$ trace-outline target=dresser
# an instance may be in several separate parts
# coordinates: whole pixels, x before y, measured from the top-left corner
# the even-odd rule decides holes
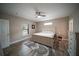
[[[69,32],[69,36],[68,43],[68,51],[70,56],[75,56],[76,54],[75,55],[76,51],[75,53],[76,49],[76,45],[75,34],[74,32]]]
[[[76,54],[76,41],[75,36],[76,36],[74,31],[73,24],[73,19],[70,19],[69,22],[69,26],[68,39],[68,52],[70,56],[75,56]]]
[[[75,33],[76,35],[76,55],[79,56],[79,33]]]

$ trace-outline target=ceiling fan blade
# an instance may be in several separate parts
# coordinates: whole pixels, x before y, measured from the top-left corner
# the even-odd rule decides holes
[[[41,15],[42,17],[46,17],[46,15]]]

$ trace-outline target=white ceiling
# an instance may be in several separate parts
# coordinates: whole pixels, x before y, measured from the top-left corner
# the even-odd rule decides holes
[[[0,12],[6,13],[12,15],[23,17],[29,20],[37,21],[41,21],[53,19],[61,17],[68,16],[73,12],[76,10],[76,7],[77,9],[79,4],[68,4],[64,3],[66,4],[62,3],[63,4],[59,3],[61,4],[57,3],[40,3],[42,4],[38,3],[33,4],[35,3],[16,3],[18,4],[14,3],[16,4],[10,3],[8,4],[0,4]],[[35,16],[35,12],[34,8],[37,8],[41,11],[45,12],[46,16],[47,17],[41,18],[36,18]]]

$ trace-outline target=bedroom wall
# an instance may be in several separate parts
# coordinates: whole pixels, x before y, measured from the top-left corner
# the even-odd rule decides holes
[[[32,21],[30,21],[26,19],[20,17],[8,15],[6,14],[0,14],[0,19],[4,19],[9,20],[10,28],[10,44],[12,44],[19,41],[26,39],[32,36],[30,35],[35,32],[35,31],[36,30],[31,28],[32,24],[36,24]],[[22,36],[22,24],[29,24],[29,35],[28,35],[25,37]]]
[[[48,21],[38,22],[36,24],[36,32],[45,31],[51,31],[55,32],[59,34],[64,38],[66,38],[64,39],[68,38],[68,17],[61,17],[63,18],[59,18],[52,20]],[[46,26],[43,24],[47,22],[52,22],[54,24],[50,25],[48,25]]]
[[[74,23],[73,22],[74,32],[79,32],[79,7],[70,17],[72,18]]]

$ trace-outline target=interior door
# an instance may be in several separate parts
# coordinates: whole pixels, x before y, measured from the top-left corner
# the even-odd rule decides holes
[[[1,48],[5,48],[9,46],[9,20],[4,20],[0,19],[0,38]]]

